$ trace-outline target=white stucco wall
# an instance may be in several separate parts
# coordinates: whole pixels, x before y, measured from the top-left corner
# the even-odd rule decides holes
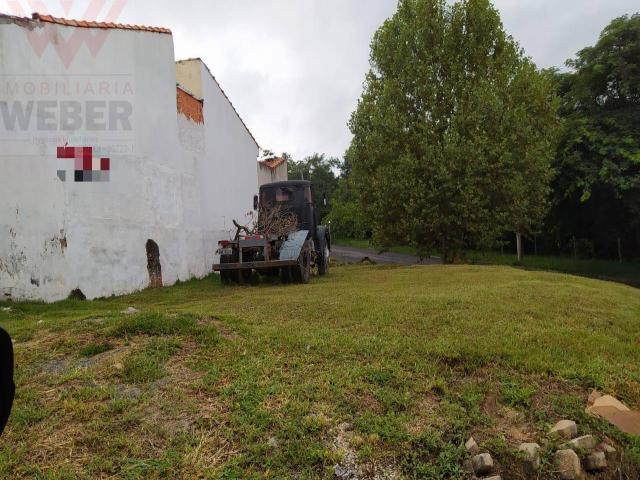
[[[287,164],[286,159],[283,163],[274,168],[269,167],[262,162],[257,162],[257,167],[258,185],[261,186],[265,184],[282,181],[288,180]]]
[[[234,219],[243,222],[253,207],[253,197],[257,192],[257,179],[256,166],[259,147],[205,64],[199,59],[182,60],[176,63],[178,82],[194,94],[203,98],[204,128],[206,151],[206,160],[201,165],[199,178],[201,198],[202,214],[206,221],[204,233],[205,244],[215,246],[206,251],[206,264],[212,264],[215,260],[215,250],[219,240],[232,238],[235,229],[232,223]],[[253,183],[246,181],[247,177],[253,179]],[[193,72],[199,72],[199,76]]]
[[[159,245],[164,285],[209,273],[216,245],[234,215],[249,208],[257,183],[255,168],[257,147],[247,132],[236,125],[237,116],[210,84],[205,84],[205,126],[190,125],[190,121],[176,112],[176,73],[171,34],[112,29],[95,58],[86,46],[81,46],[69,66],[65,66],[53,45],[70,36],[76,28],[63,26],[50,30],[39,23],[20,24],[0,18],[0,102],[19,103],[71,100],[85,106],[87,101],[124,101],[132,104],[131,129],[96,130],[84,125],[74,130],[55,129],[43,131],[35,118],[26,129],[8,129],[0,116],[1,165],[0,186],[0,298],[54,300],[63,299],[77,287],[90,299],[144,289],[149,282],[145,244],[151,238]],[[73,160],[55,158],[57,146],[92,146],[110,159],[110,182],[73,182]],[[33,28],[49,35],[51,44],[38,56],[24,31]],[[48,92],[25,86],[27,82],[43,82],[48,83]],[[66,169],[66,182],[59,180],[56,170]],[[94,83],[92,90],[76,86],[84,82]],[[8,81],[19,83],[19,90],[2,84]],[[54,84],[67,85],[68,92],[61,88],[51,91]],[[193,146],[187,139],[200,139]],[[110,92],[99,87],[110,85]]]

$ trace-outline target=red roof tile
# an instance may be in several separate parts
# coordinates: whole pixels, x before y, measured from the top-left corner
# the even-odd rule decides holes
[[[274,158],[266,159],[259,162],[263,164],[272,169],[274,169],[281,165],[285,162],[285,159],[281,157],[278,157]]]
[[[116,24],[109,22],[101,22],[78,20],[67,19],[36,13],[32,13],[32,19],[44,22],[67,26],[90,28],[109,28],[142,31],[161,33],[172,34],[171,30],[166,28],[145,26],[122,24]]]

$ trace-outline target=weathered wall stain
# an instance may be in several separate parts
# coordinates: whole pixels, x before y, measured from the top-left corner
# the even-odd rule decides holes
[[[17,234],[14,227],[9,227],[9,254],[4,258],[0,258],[0,272],[4,272],[13,278],[18,276],[23,269],[27,261],[25,250],[20,248],[16,240]]]
[[[64,229],[60,229],[59,233],[54,234],[52,237],[47,239],[44,243],[43,251],[40,256],[43,259],[50,256],[60,254],[58,255],[63,255],[68,246],[67,238]]]

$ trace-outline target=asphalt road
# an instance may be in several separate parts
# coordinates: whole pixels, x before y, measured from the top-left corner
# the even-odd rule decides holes
[[[352,247],[339,246],[333,245],[331,251],[332,257],[345,262],[354,263],[362,262],[368,260],[374,263],[383,264],[410,265],[438,265],[442,263],[439,258],[433,258],[421,259],[414,255],[389,252],[379,253],[376,250]]]

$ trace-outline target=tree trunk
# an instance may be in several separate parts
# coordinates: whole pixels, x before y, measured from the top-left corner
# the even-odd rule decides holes
[[[617,241],[618,251],[619,263],[623,264],[622,249],[621,238],[619,237],[618,236]]]
[[[520,232],[516,232],[517,250],[517,261],[520,262],[522,261],[522,235]]]

